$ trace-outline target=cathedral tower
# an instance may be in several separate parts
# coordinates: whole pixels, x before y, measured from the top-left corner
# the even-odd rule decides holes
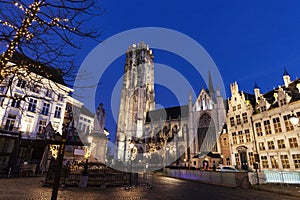
[[[129,160],[129,145],[132,138],[139,138],[143,137],[143,133],[146,115],[147,112],[151,110],[155,110],[154,76],[154,67],[152,51],[149,48],[149,46],[143,43],[138,43],[129,47],[126,53],[126,61],[124,70],[123,81],[120,97],[120,106],[119,110],[117,130],[116,147],[117,147],[116,152],[117,157],[116,159],[124,162]]]

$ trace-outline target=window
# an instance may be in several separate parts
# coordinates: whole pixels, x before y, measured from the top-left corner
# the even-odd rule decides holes
[[[21,107],[20,106],[21,100],[21,96],[16,94],[15,95],[13,99],[12,98],[11,106],[17,108]]]
[[[0,93],[4,93],[5,91],[6,86],[0,86]]]
[[[253,152],[248,152],[249,160],[249,164],[252,165],[253,165],[254,161],[254,157]]]
[[[279,117],[275,118],[273,118],[273,122],[275,133],[281,133],[282,131]]]
[[[287,103],[286,98],[282,98],[284,99],[280,99],[280,105],[285,105]]]
[[[28,111],[33,112],[35,112],[36,111],[37,101],[38,100],[34,99],[30,98],[29,101]]]
[[[294,128],[292,124],[289,119],[290,119],[290,115],[284,115],[283,117],[286,129],[286,131],[290,131],[294,130]]]
[[[30,88],[31,91],[38,94],[40,91],[40,90],[39,86],[35,85],[32,85]]]
[[[236,166],[240,166],[240,158],[238,153],[235,153],[235,156]]]
[[[233,132],[232,134],[233,144],[237,144],[237,141],[236,132]]]
[[[58,98],[57,96],[58,101],[63,101],[64,98],[62,94],[58,94]]]
[[[262,130],[261,123],[259,122],[255,124],[257,136],[262,136],[263,134],[262,135]]]
[[[298,148],[297,138],[289,138],[289,142],[290,148]]]
[[[38,133],[42,133],[44,130],[46,126],[46,120],[40,120],[38,126]]]
[[[232,127],[236,125],[235,124],[234,117],[231,117],[230,119],[230,123]]]
[[[247,113],[243,113],[242,115],[243,121],[243,123],[248,123],[248,120]]]
[[[264,142],[260,142],[259,145],[259,150],[265,150]]]
[[[230,158],[231,157],[226,157],[226,165],[231,165]]]
[[[241,104],[238,104],[237,108],[240,109],[241,109]]]
[[[240,125],[241,124],[241,120],[240,115],[237,115],[236,118],[237,121],[237,125]]]
[[[251,142],[251,138],[249,129],[247,129],[245,130],[246,142]]]
[[[266,106],[261,106],[261,112],[267,111],[266,110]]]
[[[233,111],[236,111],[236,106],[233,106]]]
[[[56,105],[54,116],[56,118],[60,118],[61,116],[61,107],[57,106]]]
[[[244,139],[243,136],[242,131],[240,131],[238,133],[239,137],[239,141],[240,145],[242,143],[244,143]]]
[[[270,159],[272,168],[279,168],[279,166],[277,156],[270,156]]]
[[[290,168],[289,159],[288,161],[288,156],[286,155],[280,155],[281,162],[282,164],[282,168],[286,169],[284,168]]]
[[[225,146],[229,145],[228,144],[227,138],[223,138],[223,145]]]
[[[45,96],[52,98],[52,91],[48,89],[46,89]]]
[[[300,154],[294,154],[292,155],[295,168],[300,168]]]
[[[269,168],[267,157],[268,156],[261,156],[262,169],[263,168]]]
[[[49,103],[44,103],[43,106],[41,114],[46,115],[48,115],[49,111],[50,105]]]
[[[269,151],[270,150],[275,149],[274,141],[269,141],[267,142],[268,146]]]
[[[284,149],[285,147],[285,143],[283,139],[279,140],[277,140],[277,144],[279,149]]]
[[[26,81],[22,79],[19,79],[17,85],[17,87],[24,88],[25,88],[26,84]]]
[[[4,129],[10,131],[12,131],[13,130],[16,118],[16,115],[8,114],[8,115]]]
[[[270,122],[269,120],[265,120],[264,122],[264,126],[266,135],[268,135],[272,134]]]

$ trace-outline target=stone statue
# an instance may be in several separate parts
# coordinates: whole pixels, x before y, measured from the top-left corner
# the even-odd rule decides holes
[[[96,111],[94,122],[94,127],[95,133],[104,133],[104,129],[106,117],[105,109],[103,107],[103,103],[100,103]]]

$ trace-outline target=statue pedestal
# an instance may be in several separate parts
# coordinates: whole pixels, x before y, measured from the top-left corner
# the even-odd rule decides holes
[[[94,161],[99,162],[105,164],[106,155],[107,149],[107,144],[108,140],[107,136],[104,133],[96,132],[92,134],[93,138],[93,142],[95,146],[92,150],[91,155],[92,160],[96,160]]]

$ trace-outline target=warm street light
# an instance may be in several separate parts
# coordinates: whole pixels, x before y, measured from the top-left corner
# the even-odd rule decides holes
[[[289,119],[289,120],[294,126],[298,125],[299,121],[299,118],[293,114],[292,115]]]

